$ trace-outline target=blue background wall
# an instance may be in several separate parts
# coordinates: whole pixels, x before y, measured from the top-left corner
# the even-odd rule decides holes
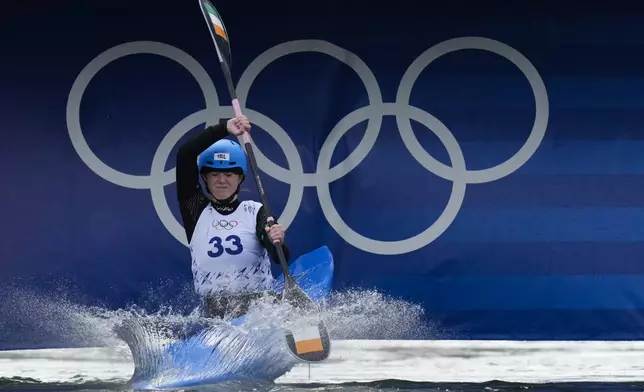
[[[385,9],[363,1],[300,2],[223,2],[216,3],[231,35],[234,77],[247,113],[254,123],[253,138],[265,158],[260,163],[271,202],[288,226],[288,242],[297,255],[326,243],[336,257],[336,288],[373,288],[423,305],[429,318],[461,338],[544,339],[633,339],[644,337],[643,148],[644,62],[642,16],[586,9],[533,9],[502,5],[489,9],[462,3],[452,9],[415,2],[396,2],[397,9]],[[97,302],[116,308],[141,300],[149,288],[168,280],[161,293],[170,300],[190,281],[189,255],[178,224],[173,175],[176,141],[232,113],[216,55],[197,2],[65,2],[5,4],[0,17],[2,44],[0,107],[2,187],[1,197],[0,284],[46,290],[69,286],[88,303]],[[329,182],[330,194],[338,214],[356,234],[341,226],[324,197]],[[129,50],[131,54],[104,65],[89,63]],[[207,100],[195,78],[178,61],[191,63],[206,90]],[[526,70],[526,75],[507,58],[482,49],[497,49]],[[246,198],[256,198],[255,185],[249,182]],[[268,64],[267,56],[287,53],[295,51]],[[426,238],[410,239],[432,226]],[[154,49],[160,54],[139,54]]]

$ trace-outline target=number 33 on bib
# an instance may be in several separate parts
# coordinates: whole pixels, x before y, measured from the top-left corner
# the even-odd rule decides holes
[[[222,256],[224,252],[230,255],[237,255],[243,252],[243,246],[240,237],[236,235],[230,235],[223,239],[218,236],[212,237],[209,243],[213,245],[213,250],[210,250],[207,252],[210,257],[216,258]],[[222,241],[225,241],[226,245],[222,245]]]

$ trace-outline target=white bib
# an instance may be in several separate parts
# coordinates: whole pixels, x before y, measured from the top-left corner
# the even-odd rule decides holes
[[[262,204],[254,201],[243,201],[231,215],[223,215],[218,212],[210,205],[204,209],[199,218],[190,244],[193,278],[196,291],[201,295],[226,295],[269,290],[273,281],[271,270],[271,262],[266,251],[256,236],[256,224],[257,214]]]

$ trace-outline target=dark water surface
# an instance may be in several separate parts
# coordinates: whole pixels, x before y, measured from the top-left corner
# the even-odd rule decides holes
[[[482,383],[442,383],[416,382],[401,380],[384,380],[367,383],[312,384],[289,384],[238,382],[230,382],[196,388],[184,388],[168,391],[205,392],[239,392],[243,391],[262,392],[306,392],[310,391],[361,392],[403,392],[407,391],[422,392],[499,392],[522,391],[544,392],[573,391],[644,391],[644,382],[605,382],[545,383],[540,384],[493,381]],[[0,378],[0,391],[17,391],[26,392],[49,391],[72,391],[76,392],[85,391],[117,392],[124,391],[135,391],[124,384],[107,382],[93,383],[41,383],[36,380],[21,378]]]

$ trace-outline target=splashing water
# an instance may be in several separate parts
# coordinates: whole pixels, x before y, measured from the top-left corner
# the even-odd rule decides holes
[[[132,386],[138,389],[147,388],[167,388],[209,384],[223,381],[260,380],[274,380],[289,371],[297,362],[288,352],[283,342],[284,338],[282,328],[288,324],[279,306],[260,300],[250,307],[244,325],[233,325],[227,320],[212,320],[200,318],[197,311],[191,318],[177,319],[178,323],[169,324],[167,316],[159,318],[155,315],[129,316],[118,325],[116,329],[119,337],[129,345],[135,364],[135,372],[131,381]]]
[[[67,346],[97,346],[123,349],[127,347],[136,368],[130,384],[136,388],[158,388],[176,385],[185,386],[233,380],[274,380],[285,374],[299,362],[285,349],[283,328],[288,327],[293,313],[285,304],[261,300],[256,301],[250,308],[243,325],[233,326],[226,320],[213,320],[201,318],[199,308],[187,313],[169,307],[150,312],[135,306],[116,310],[79,305],[59,296],[42,296],[23,290],[12,289],[0,309],[3,320],[13,320],[9,329],[0,324],[0,331],[32,330],[36,335],[62,338]],[[424,312],[420,306],[386,296],[376,291],[351,290],[331,293],[321,306],[323,317],[332,339],[406,339],[426,336],[435,332],[423,320]]]
[[[423,321],[424,315],[424,309],[419,305],[389,297],[375,290],[347,290],[349,291],[331,293],[324,307],[324,316],[332,339],[340,340],[351,339],[428,339],[434,337],[439,333],[436,325]]]

